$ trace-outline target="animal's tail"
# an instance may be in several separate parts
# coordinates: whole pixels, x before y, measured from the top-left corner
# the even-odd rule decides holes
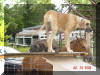
[[[45,24],[43,24],[41,28],[38,30],[36,31],[39,32],[45,28]]]

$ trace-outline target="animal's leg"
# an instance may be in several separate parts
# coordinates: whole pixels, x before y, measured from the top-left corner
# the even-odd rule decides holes
[[[73,52],[73,50],[71,50],[70,45],[70,39],[69,35],[70,37],[70,32],[66,31],[64,33],[66,43],[65,47],[66,45],[67,51],[68,52]]]
[[[57,29],[52,29],[52,33],[51,34],[48,38],[47,40],[48,48],[48,52],[55,52],[52,47],[52,43],[57,31]]]
[[[46,26],[46,30],[47,40],[49,37],[49,33],[51,26],[50,28],[50,23],[47,23]]]

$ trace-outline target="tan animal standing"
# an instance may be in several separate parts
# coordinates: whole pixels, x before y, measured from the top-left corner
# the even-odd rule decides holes
[[[43,29],[45,27],[46,27],[46,31],[48,36],[48,31],[51,30],[52,30],[51,36],[49,37],[47,37],[48,51],[49,52],[54,52],[54,50],[52,48],[52,42],[54,38],[54,36],[55,36],[57,32],[64,32],[64,34],[66,43],[65,47],[66,46],[68,52],[72,52],[74,51],[70,49],[70,42],[69,38],[70,32],[78,28],[85,29],[88,31],[86,32],[90,32],[91,30],[90,21],[86,19],[84,19],[76,15],[72,14],[66,14],[58,12],[53,10],[49,10],[44,16],[44,23],[42,27],[41,27],[39,31]]]

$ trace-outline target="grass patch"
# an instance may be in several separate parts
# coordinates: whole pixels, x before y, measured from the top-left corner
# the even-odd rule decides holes
[[[19,50],[21,52],[28,52],[30,48],[29,46],[25,47],[22,46],[18,47],[15,46],[15,49]]]
[[[14,46],[15,49],[21,52],[28,52],[30,48],[30,46]],[[8,47],[12,47],[13,48],[12,44],[8,43],[10,42],[5,42],[4,45]]]

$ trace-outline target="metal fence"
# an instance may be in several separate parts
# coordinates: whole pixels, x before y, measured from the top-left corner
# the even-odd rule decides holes
[[[32,56],[34,57],[23,57],[25,58],[21,57],[22,59],[20,60],[19,61],[20,57],[18,58],[12,58],[14,57],[10,58],[5,59],[5,62],[4,71],[3,75],[52,75],[53,67],[52,65],[47,62],[46,61],[46,60],[41,57],[35,56],[37,57]]]

